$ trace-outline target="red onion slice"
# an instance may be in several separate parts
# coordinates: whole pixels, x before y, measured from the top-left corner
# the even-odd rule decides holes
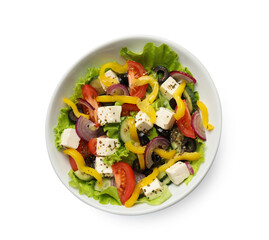
[[[96,138],[105,134],[102,127],[100,127],[96,128],[94,123],[86,118],[82,116],[80,116],[77,121],[76,126],[76,132],[78,136],[82,139],[86,141],[88,141],[92,138]]]
[[[173,71],[168,74],[177,81],[183,80],[187,82],[188,83],[195,83],[197,82],[195,78],[188,74],[184,72],[180,71]]]
[[[147,168],[149,168],[153,165],[152,154],[154,150],[154,149],[159,148],[165,149],[165,150],[169,148],[169,140],[163,137],[159,136],[154,138],[148,143],[148,144],[145,150],[144,159],[145,157],[145,164]]]
[[[92,110],[96,110],[95,109],[90,103],[85,100],[81,98],[78,98],[77,101],[81,104]]]
[[[144,178],[146,177],[144,174],[134,171],[135,181],[136,184]]]
[[[129,96],[129,92],[127,87],[125,85],[119,84],[115,84],[110,86],[107,88],[107,94],[112,95],[124,95]]]
[[[196,135],[203,140],[206,141],[206,135],[204,125],[203,127],[201,116],[199,110],[197,110],[193,113],[191,122],[192,128],[193,128]]]
[[[190,163],[186,161],[185,163],[191,175],[195,174],[194,173],[194,171]]]

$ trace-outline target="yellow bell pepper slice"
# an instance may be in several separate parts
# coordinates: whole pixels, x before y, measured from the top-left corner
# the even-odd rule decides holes
[[[130,142],[126,142],[125,145],[126,148],[130,151],[137,154],[144,154],[145,150],[145,147],[140,146],[136,146],[134,145]]]
[[[72,108],[73,111],[75,116],[78,118],[81,116],[85,117],[85,118],[89,119],[89,115],[84,114],[79,112],[77,107],[75,103],[70,100],[66,98],[63,98],[64,103],[65,103]]]
[[[201,155],[199,152],[186,152],[182,154],[177,154],[171,159],[166,163],[162,165],[157,169],[161,172],[162,172],[166,170],[166,169],[170,167],[175,163],[180,160],[184,160],[193,161],[200,159]]]
[[[139,162],[140,168],[142,170],[146,169],[145,168],[145,165],[144,154],[137,154]]]
[[[202,119],[203,125],[207,130],[213,130],[214,128],[214,126],[208,123],[209,119],[208,121],[208,111],[206,105],[202,102],[198,100],[197,103],[197,105],[201,111],[202,115]]]
[[[173,94],[173,96],[176,101],[178,107],[176,113],[174,115],[175,119],[178,120],[184,116],[185,114],[185,105],[182,99],[181,98],[181,97],[186,85],[186,83],[187,82],[183,81]]]
[[[102,186],[102,176],[94,169],[90,167],[86,166],[86,164],[82,155],[75,149],[70,148],[65,150],[62,152],[72,157],[75,161],[79,170],[82,172],[83,172],[92,176],[97,180],[98,184],[98,185]]]
[[[158,176],[159,172],[158,168],[154,168],[152,173],[143,179],[139,182],[137,184],[130,198],[125,202],[125,206],[128,207],[130,207],[134,205],[138,198],[140,194],[142,186],[143,187],[144,187],[149,184],[153,182],[156,177]]]
[[[100,74],[99,76],[101,81],[104,85],[108,87],[114,84],[118,83],[119,82],[115,79],[110,78],[105,76],[105,70],[109,68],[116,72],[121,74],[125,73],[128,69],[127,67],[127,63],[126,63],[123,65],[121,65],[117,63],[110,62],[103,65],[100,69]]]
[[[139,78],[134,80],[134,85],[136,86],[140,86],[148,84],[151,86],[152,90],[152,92],[147,96],[145,100],[147,100],[151,105],[154,102],[158,95],[159,90],[159,86],[158,81],[151,76],[143,76]]]
[[[123,103],[138,104],[140,102],[140,98],[136,97],[120,95],[112,95],[114,96],[107,95],[103,95],[101,96],[97,96],[96,99],[97,102],[114,102],[119,101]]]
[[[128,124],[130,132],[130,134],[132,138],[134,141],[139,143],[140,142],[138,137],[137,130],[135,126],[135,122],[134,118],[128,118]]]
[[[150,120],[151,123],[155,123],[156,119],[156,114],[155,109],[151,106],[153,105],[150,105],[148,101],[144,100],[143,101],[137,104],[138,108],[143,112],[147,114],[149,116]]]
[[[163,149],[159,148],[157,148],[153,151],[161,157],[165,159],[169,159],[168,160],[173,158],[175,156],[176,152],[176,150],[167,151]]]

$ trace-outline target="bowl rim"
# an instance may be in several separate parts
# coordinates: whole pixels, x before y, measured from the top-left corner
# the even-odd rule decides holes
[[[199,59],[188,50],[177,43],[168,39],[155,35],[146,35],[139,34],[135,35],[128,35],[122,36],[118,38],[114,38],[106,43],[100,44],[86,53],[81,57],[74,62],[67,70],[63,76],[58,82],[54,89],[53,93],[51,95],[49,104],[47,108],[46,118],[45,123],[45,134],[46,146],[50,161],[55,173],[66,188],[71,192],[79,199],[86,204],[111,214],[126,215],[132,216],[135,215],[140,215],[152,213],[165,209],[179,202],[192,192],[203,180],[212,166],[219,148],[222,132],[222,108],[220,98],[218,92],[214,83],[208,71]],[[212,160],[208,166],[204,171],[202,176],[199,181],[189,188],[187,192],[183,194],[180,198],[173,199],[170,203],[165,205],[161,204],[157,206],[151,206],[147,209],[139,210],[135,212],[119,211],[120,210],[109,209],[108,205],[103,205],[96,201],[96,206],[86,201],[77,191],[77,189],[71,189],[63,180],[58,173],[55,165],[52,160],[52,156],[50,152],[49,146],[50,136],[50,131],[49,124],[50,112],[54,98],[55,98],[59,88],[71,71],[77,67],[84,60],[91,54],[104,48],[110,45],[115,44],[122,41],[134,40],[135,39],[145,40],[149,42],[160,42],[164,43],[168,45],[174,50],[179,50],[188,56],[195,61],[199,65],[199,69],[202,69],[207,76],[207,80],[210,81],[211,85],[214,90],[216,96],[217,102],[219,109],[219,133],[217,141],[217,144]]]

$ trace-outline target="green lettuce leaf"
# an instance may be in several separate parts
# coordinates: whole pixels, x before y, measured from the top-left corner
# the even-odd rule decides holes
[[[106,132],[106,135],[110,138],[118,139],[118,135],[120,126],[120,123],[109,123],[105,125],[104,128],[104,132]]]
[[[148,131],[147,135],[149,139],[150,140],[151,140],[156,137],[158,136],[158,135],[157,131],[155,127],[154,127],[149,131]]]
[[[139,198],[136,203],[146,203],[150,205],[159,205],[161,204],[170,198],[172,195],[170,191],[167,186],[168,185],[163,185],[164,190],[162,194],[157,198],[152,200],[150,200],[145,197]]]
[[[69,128],[75,128],[75,125],[70,122],[68,116],[68,112],[70,109],[70,107],[65,107],[60,110],[60,114],[58,117],[58,123],[56,127],[54,128],[55,136],[55,144],[56,148],[60,151],[62,150],[62,147],[60,143],[61,141],[61,135],[64,129]],[[88,72],[85,76],[85,77],[78,79],[74,88],[74,93],[70,98],[71,101],[77,102],[77,98],[83,97],[82,96],[82,87],[84,84],[88,84],[93,78],[99,75],[99,69],[95,68],[90,68],[89,67]]]
[[[103,162],[109,165],[112,165],[117,162],[122,161],[128,163],[131,167],[132,165],[134,160],[138,159],[137,158],[136,154],[135,154],[131,152],[124,146],[120,146],[116,148],[116,152],[115,153],[108,156],[103,159]]]
[[[157,111],[158,111],[160,107],[163,107],[168,109],[172,111],[174,111],[171,107],[169,103],[169,100],[166,98],[159,92],[158,94],[158,98],[152,103],[152,105],[156,112]]]
[[[164,44],[163,44],[158,47],[153,43],[147,43],[144,47],[143,51],[140,53],[135,53],[130,50],[126,47],[122,48],[119,54],[127,60],[131,60],[136,61],[143,65],[147,72],[151,72],[152,68],[153,68],[160,65],[164,66],[170,71],[176,70],[180,71],[184,71],[183,67],[178,60],[178,54],[171,49],[168,45]]]
[[[201,154],[201,158],[195,161],[191,161],[190,163],[194,171],[194,174],[189,176],[189,177],[184,180],[184,182],[185,182],[187,186],[188,184],[192,179],[194,175],[195,176],[199,169],[201,164],[205,161],[204,155],[205,151],[205,142],[199,138],[196,138],[196,142],[197,146],[196,152],[199,152]]]
[[[79,194],[84,195],[88,197],[92,197],[96,200],[98,200],[102,204],[109,204],[109,203],[113,205],[121,205],[121,202],[117,192],[117,188],[112,186],[109,187],[100,192],[95,190],[94,188],[96,181],[97,180],[92,180],[88,182],[82,181],[77,178],[74,174],[74,170],[70,170],[68,174],[70,178],[69,184],[70,186],[79,190]]]

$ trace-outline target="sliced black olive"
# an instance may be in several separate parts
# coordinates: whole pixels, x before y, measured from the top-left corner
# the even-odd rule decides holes
[[[75,124],[76,123],[78,118],[76,117],[72,109],[70,109],[68,113],[68,117],[70,121],[70,122]],[[83,113],[83,109],[82,109],[81,105],[77,104],[78,111],[82,113]]]
[[[142,173],[146,176],[150,175],[153,171],[152,169],[148,169],[146,168]]]
[[[86,166],[93,168],[94,168],[95,162],[96,157],[94,155],[90,155],[88,156],[84,159],[86,164]]]
[[[154,68],[153,71],[155,71],[158,75],[158,79],[159,83],[163,83],[169,76],[169,73],[167,69],[163,66],[158,66]]]
[[[154,125],[155,128],[159,136],[161,136],[168,139],[169,141],[170,139],[170,135],[171,131],[169,130],[165,130],[160,127],[156,125]]]
[[[165,162],[159,155],[154,152],[153,151],[152,156],[153,166],[156,167],[157,167],[165,163]]]
[[[171,107],[174,111],[177,105],[176,100],[173,98],[171,98],[169,102],[170,107]]]
[[[182,143],[182,152],[192,152],[196,151],[196,144],[195,140],[191,138],[185,137]]]
[[[147,145],[150,141],[146,134],[144,132],[138,131],[138,135],[140,143],[142,146]]]
[[[118,75],[120,84],[122,84],[126,86],[129,86],[128,79],[128,72],[127,72],[123,74],[120,74]]]

